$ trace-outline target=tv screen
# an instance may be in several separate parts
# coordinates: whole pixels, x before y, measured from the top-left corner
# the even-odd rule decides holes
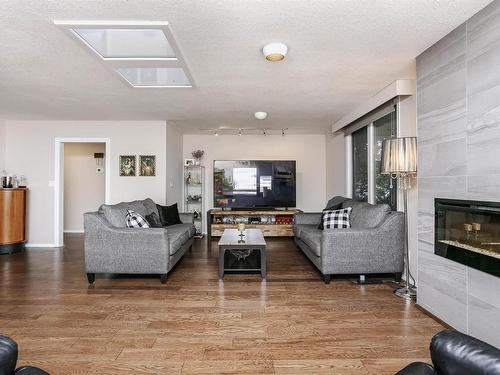
[[[214,207],[240,208],[275,207],[296,207],[296,165],[295,161],[238,160],[240,161],[214,161],[213,175],[214,199]]]

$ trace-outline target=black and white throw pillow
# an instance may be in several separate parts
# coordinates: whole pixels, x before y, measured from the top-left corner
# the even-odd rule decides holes
[[[340,228],[350,228],[350,214],[352,210],[352,207],[348,207],[343,209],[333,210],[324,210],[322,216],[323,229]]]
[[[133,211],[127,209],[128,213],[125,218],[126,222],[127,228],[150,228],[150,226],[143,216]]]

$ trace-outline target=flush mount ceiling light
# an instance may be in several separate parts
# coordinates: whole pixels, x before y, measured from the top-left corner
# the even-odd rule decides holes
[[[263,120],[267,118],[267,112],[259,111],[254,113],[254,117],[258,120]]]
[[[270,43],[264,46],[262,50],[263,55],[265,56],[266,60],[271,61],[280,61],[284,59],[287,53],[288,49],[287,45],[283,43],[277,42],[273,42],[275,43]]]
[[[82,45],[109,69],[117,73],[120,78],[134,88],[182,88],[194,86],[193,80],[186,63],[178,46],[175,41],[168,22],[134,21],[54,21],[54,24],[65,31]]]

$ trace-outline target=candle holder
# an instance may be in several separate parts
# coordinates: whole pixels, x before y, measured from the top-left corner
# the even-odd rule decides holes
[[[244,234],[245,228],[245,223],[238,223],[237,227],[240,232],[239,237],[240,235],[240,240],[239,238],[238,243],[245,243],[244,236],[246,235]]]
[[[466,234],[466,240],[469,241],[470,241],[470,235],[473,229],[473,228],[472,224],[466,223],[465,222],[463,226]]]
[[[474,237],[476,241],[478,241],[479,235],[480,230],[481,232],[481,224],[479,223],[472,223],[472,228],[474,232]]]

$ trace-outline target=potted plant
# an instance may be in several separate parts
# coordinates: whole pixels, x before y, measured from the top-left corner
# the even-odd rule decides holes
[[[201,160],[204,154],[204,151],[202,150],[196,150],[192,152],[192,155],[195,160],[195,165],[201,165]]]

